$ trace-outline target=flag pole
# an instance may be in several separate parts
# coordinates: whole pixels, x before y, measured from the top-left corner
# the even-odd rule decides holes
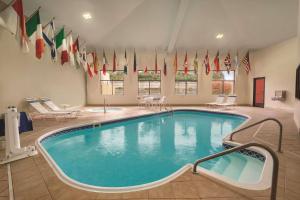
[[[31,20],[32,16],[34,16],[41,8],[41,6],[40,6],[27,18],[26,23],[30,18]]]
[[[52,17],[51,21],[50,19],[49,22],[44,25],[43,28],[43,29],[47,27],[51,22],[55,20],[55,17]]]

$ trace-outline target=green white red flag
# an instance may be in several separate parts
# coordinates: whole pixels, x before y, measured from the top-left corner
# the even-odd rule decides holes
[[[64,28],[62,28],[57,34],[55,37],[56,43],[56,47],[59,53],[60,51],[61,55],[61,65],[62,65],[67,62],[68,62],[69,58],[67,47],[66,40],[64,36]]]
[[[36,53],[36,57],[40,60],[44,52],[44,48],[45,44],[44,43],[43,34],[42,30],[43,30],[40,20],[39,10],[37,10],[26,22],[26,31],[30,41],[33,43],[35,43]]]

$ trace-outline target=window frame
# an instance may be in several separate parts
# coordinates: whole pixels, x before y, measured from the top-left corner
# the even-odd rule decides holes
[[[124,96],[124,91],[125,87],[124,80],[125,73],[124,72],[123,70],[114,70],[116,71],[111,70],[107,70],[106,73],[111,72],[122,72],[124,73],[123,75],[123,79],[121,80],[103,80],[101,79],[101,75],[102,71],[99,71],[100,75],[99,77],[100,81],[101,93],[101,95],[114,96]],[[112,87],[111,92],[111,94],[103,94],[102,87],[102,82],[105,82],[103,81],[107,81],[111,82]],[[114,93],[114,82],[121,82],[123,83],[123,90],[122,94],[118,94]]]
[[[174,87],[175,93],[174,91],[175,95],[182,96],[197,96],[198,94],[198,89],[199,85],[197,84],[199,84],[198,75],[198,70],[196,74],[197,79],[196,81],[182,80],[176,80],[177,72],[180,71],[184,72],[184,70],[177,70],[176,74],[175,75],[175,89]],[[188,91],[187,86],[187,82],[196,82],[197,87],[196,92],[196,94],[188,94],[187,91]],[[185,82],[185,89],[184,94],[180,94],[176,93],[176,82]],[[191,71],[196,71],[194,70],[188,70],[188,72]]]
[[[235,72],[236,74],[235,70],[230,70],[230,72],[233,72],[233,80],[226,80],[222,79],[218,80],[213,80],[213,75],[212,78],[212,84],[215,81],[220,81],[222,84],[222,93],[217,94],[213,94],[213,90],[212,89],[212,94],[215,95],[234,95],[235,93],[235,89],[236,79]],[[232,93],[230,94],[225,94],[224,91],[224,82],[233,82],[233,86]],[[219,70],[219,72],[227,72],[227,70]],[[213,73],[217,72],[216,70],[212,70]]]
[[[138,80],[138,95],[140,95],[140,91],[139,82],[148,82],[148,94],[146,95],[154,95],[150,93],[151,89],[150,91],[151,86],[150,88],[151,85],[150,82],[157,82],[159,81],[160,83],[159,95],[161,95],[162,86],[161,83],[161,70],[157,70],[158,73],[156,74],[159,74],[159,80],[143,80],[139,80],[139,72],[141,72],[145,73],[144,70],[137,70]],[[155,72],[155,70],[147,70],[147,73],[151,72]]]

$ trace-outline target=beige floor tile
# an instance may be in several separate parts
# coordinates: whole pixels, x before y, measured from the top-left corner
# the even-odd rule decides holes
[[[198,198],[197,190],[191,182],[172,182],[173,191],[174,191],[175,198]]]
[[[165,184],[163,185],[149,190],[149,198],[173,198],[175,197],[172,185],[170,184]]]

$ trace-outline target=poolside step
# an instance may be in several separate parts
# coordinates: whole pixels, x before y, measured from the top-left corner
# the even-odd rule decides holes
[[[229,160],[222,157],[219,158],[219,159],[210,170],[211,171],[215,172],[219,174],[222,174],[228,166],[230,161]]]
[[[244,169],[244,168],[247,164],[248,163],[246,159],[241,159],[241,157],[238,157],[234,155],[229,155],[228,157],[230,161],[228,164],[228,167],[224,170],[225,171],[221,174],[228,177],[231,177],[236,180],[239,179],[240,176]]]
[[[239,179],[237,180],[240,182],[245,182],[243,183],[251,182],[255,182],[258,176],[260,176],[261,172],[260,170],[253,170],[259,168],[259,164],[254,158],[252,162],[250,162],[248,161],[240,175]]]

